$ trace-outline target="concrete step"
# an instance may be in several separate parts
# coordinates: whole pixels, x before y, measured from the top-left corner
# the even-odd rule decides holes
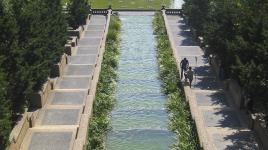
[[[95,55],[99,55],[100,50],[100,46],[98,45],[96,46],[79,46],[77,49],[76,55],[90,55],[88,54]]]
[[[64,76],[67,77],[91,77],[91,79],[94,73],[95,67],[95,65],[68,65],[65,67]]]
[[[20,148],[20,150],[69,150],[73,149],[73,145],[74,143],[77,130],[77,127],[72,127],[68,128],[54,129],[52,128],[48,129],[44,129],[32,128],[28,130],[23,142]]]
[[[105,30],[105,24],[101,25],[93,25],[89,24],[87,27],[87,30]]]
[[[96,65],[97,61],[97,55],[80,55],[76,56],[70,56],[68,57],[68,61],[69,63],[67,64],[74,65]]]
[[[48,108],[42,109],[39,116],[37,122],[36,120],[35,127],[36,127],[40,126],[44,128],[44,126],[48,126],[47,128],[51,128],[49,126],[65,125],[79,125],[81,115],[83,110],[83,106],[68,106],[70,107],[62,106],[57,106],[53,108],[53,105],[52,108]]]
[[[102,41],[102,37],[87,37],[80,39],[78,43],[78,46],[96,46],[100,45]]]
[[[60,79],[59,79],[58,83],[55,88],[56,89],[67,90],[65,89],[70,90],[83,90],[90,89],[91,82],[91,78],[87,77],[64,77]]]
[[[106,25],[106,20],[104,19],[94,19],[90,21],[89,24],[90,25]]]
[[[84,37],[95,37],[102,38],[104,34],[104,30],[87,30],[84,35]]]
[[[75,106],[81,106],[85,105],[85,103],[87,96],[87,91],[59,91],[53,90],[50,94],[49,100],[48,101],[48,105],[57,106],[64,106],[68,105]]]

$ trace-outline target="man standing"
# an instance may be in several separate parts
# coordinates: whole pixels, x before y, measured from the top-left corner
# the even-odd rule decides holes
[[[181,73],[181,79],[183,79],[183,72],[186,72],[188,70],[189,64],[188,60],[185,58],[183,60],[182,59],[180,63]]]
[[[185,76],[186,80],[188,77],[189,81],[189,85],[191,89],[193,79],[194,73],[191,66],[190,68],[189,66],[189,70],[186,72]]]

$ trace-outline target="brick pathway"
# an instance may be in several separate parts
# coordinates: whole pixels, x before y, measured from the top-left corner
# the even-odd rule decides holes
[[[205,150],[214,150],[235,149],[233,150],[242,149],[258,149],[258,145],[255,141],[253,132],[248,129],[246,120],[242,113],[234,108],[231,99],[225,92],[221,83],[217,79],[217,77],[208,63],[207,59],[204,55],[204,52],[196,44],[192,38],[190,31],[179,16],[171,15],[166,16],[164,15],[170,39],[172,43],[173,51],[176,57],[178,65],[183,58],[188,58],[190,65],[194,68],[195,74],[193,82],[193,86],[191,89],[185,85],[185,92],[191,108],[192,115],[196,123],[200,140]]]
[[[86,104],[92,104],[93,99],[89,92],[93,85],[94,74],[97,64],[99,61],[101,53],[101,46],[105,32],[107,19],[106,16],[98,15],[92,16],[84,34],[78,43],[78,45],[73,52],[73,56],[68,56],[68,63],[65,68],[63,76],[58,78],[55,88],[50,94],[47,104],[40,110],[33,128],[29,129],[24,139],[20,149],[39,150],[65,150],[78,149],[79,144],[84,143],[86,139],[79,139],[79,133],[83,126],[87,126],[90,110],[92,106]],[[87,130],[83,130],[84,134],[86,135]]]

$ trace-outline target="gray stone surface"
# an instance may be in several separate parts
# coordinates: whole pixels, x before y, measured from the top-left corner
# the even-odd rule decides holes
[[[191,56],[192,55],[199,55],[197,56],[203,55],[203,53],[200,47],[198,46],[178,46],[177,49],[178,54],[181,55]]]
[[[206,90],[217,90],[222,89],[222,87],[219,83],[215,77],[204,77],[194,76],[193,82],[193,86],[195,89]]]
[[[84,102],[86,98],[86,92],[56,92],[52,94],[51,106],[52,105],[82,105]]]
[[[208,60],[203,56],[189,56],[181,55],[181,59],[186,58],[187,58],[189,62],[189,66],[200,66],[209,65]],[[197,62],[196,60],[197,57]]]
[[[203,113],[204,121],[207,127],[239,127],[241,126],[239,121],[234,111],[220,110],[212,110],[208,111],[204,111]]]
[[[32,136],[31,142],[28,149],[31,150],[69,150],[72,137],[72,132],[35,132]]]
[[[258,148],[258,147],[253,135],[254,133],[251,131],[238,131],[240,132],[232,133],[234,134],[224,136],[220,134],[213,134],[213,137],[215,145],[217,148],[217,150],[257,150]]]
[[[105,25],[106,24],[106,20],[100,19],[92,19],[89,23],[89,25]]]
[[[106,25],[88,25],[87,30],[103,30],[104,32],[105,26]]]
[[[103,37],[104,31],[105,30],[97,30],[93,31],[95,30],[89,30],[91,31],[86,31],[84,36],[87,37],[96,37],[100,38]]]
[[[99,51],[100,47],[98,46],[89,46],[87,47],[78,47],[77,54],[78,55],[82,55],[93,54],[98,55],[99,53]]]
[[[99,18],[103,19],[104,18],[105,20],[106,16],[104,15],[93,15],[93,17],[92,15],[90,19],[94,19]]]
[[[209,66],[199,66],[194,68],[194,73],[195,71],[196,76],[208,76],[206,77],[211,76],[215,76],[215,75],[211,67]]]
[[[87,37],[85,38],[83,38],[79,40],[78,45],[79,46],[97,46],[101,44],[102,38],[90,37],[91,38]]]
[[[80,56],[72,56],[68,57],[69,59],[69,64],[74,64],[89,65],[95,65],[97,60],[97,56],[95,55],[87,55],[83,56],[79,55]]]
[[[91,82],[90,78],[86,77],[62,77],[64,78],[60,81],[59,86],[60,89],[88,89],[90,86],[90,82]]]
[[[192,38],[184,37],[180,36],[176,34],[174,34],[173,37],[176,41],[175,46],[196,46],[197,45]]]
[[[91,76],[93,74],[95,67],[96,66],[90,65],[68,65],[66,68],[66,70],[65,75],[68,76]]]
[[[224,93],[219,92],[207,93],[201,92],[203,93],[196,93],[196,97],[197,103],[199,106],[221,106],[225,107],[229,105],[228,104],[226,101],[226,98]]]
[[[42,120],[42,125],[76,125],[79,118],[79,109],[46,109],[44,113],[44,116]]]

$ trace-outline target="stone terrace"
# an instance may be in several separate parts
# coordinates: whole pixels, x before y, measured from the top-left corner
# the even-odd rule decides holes
[[[90,20],[82,37],[78,42],[78,46],[72,51],[72,56],[68,56],[68,63],[64,70],[63,76],[58,78],[55,87],[50,93],[49,98],[44,107],[40,110],[33,127],[28,130],[20,148],[22,150],[60,150],[83,149],[83,145],[86,141],[87,128],[89,117],[90,117],[96,85],[98,79],[102,57],[106,35],[108,27],[107,16],[97,15],[92,15]]]
[[[190,65],[194,68],[195,74],[193,82],[193,86],[191,89],[185,83],[184,87],[187,99],[190,105],[192,116],[196,123],[200,141],[205,150],[213,150],[236,149],[258,149],[258,145],[255,139],[253,132],[247,128],[247,121],[242,113],[234,107],[231,99],[225,92],[222,84],[218,80],[202,50],[195,42],[192,37],[190,30],[185,24],[182,18],[177,15],[164,15],[165,20],[170,40],[172,44],[173,51],[178,67],[181,60],[186,57],[189,61]]]

